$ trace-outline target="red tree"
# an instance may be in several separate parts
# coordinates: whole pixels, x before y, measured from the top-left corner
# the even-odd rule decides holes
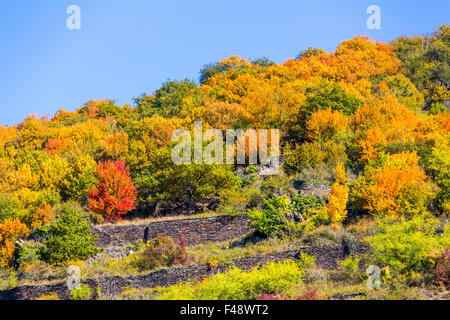
[[[113,162],[109,161],[105,163],[99,163],[97,166],[97,173],[98,185],[94,188],[89,190],[88,202],[92,211],[103,216],[106,221],[117,221],[130,210],[135,208],[135,201],[137,196],[137,192],[129,175],[129,171],[126,167],[124,161],[119,161]]]

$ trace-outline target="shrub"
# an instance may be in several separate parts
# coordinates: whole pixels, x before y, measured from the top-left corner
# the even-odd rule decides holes
[[[250,165],[245,169],[244,173],[247,175],[251,175],[250,174],[258,172],[258,167],[254,165]]]
[[[342,247],[343,247],[346,254],[349,255],[353,255],[355,252],[357,248],[357,241],[355,237],[350,233],[345,233],[342,238]]]
[[[39,297],[35,299],[37,300],[60,300],[60,299],[57,293],[53,292],[49,294],[43,294],[39,296]]]
[[[165,300],[231,300],[256,299],[264,293],[269,295],[278,293],[283,295],[294,285],[301,283],[305,269],[304,265],[291,260],[287,260],[282,262],[269,262],[260,268],[256,267],[249,271],[244,271],[237,268],[233,267],[226,272],[217,274],[198,283],[181,283],[168,288],[158,288],[156,299]]]
[[[268,294],[264,293],[256,300],[265,300],[269,301],[278,300],[289,300],[289,297],[286,296],[281,294]]]
[[[263,206],[262,210],[254,209],[250,209],[247,213],[251,221],[251,227],[264,236],[269,236],[275,233],[279,233],[287,228],[288,222],[286,216],[290,211],[288,204],[290,198],[286,197],[276,197],[267,200],[263,199]]]
[[[171,237],[165,235],[161,235],[156,238],[151,240],[147,245],[146,243],[147,248],[141,253],[141,263],[140,267],[145,270],[151,270],[157,267],[165,266],[169,267],[170,266],[179,264],[183,265],[187,263],[188,256],[186,250],[186,242],[185,238],[181,234],[178,238],[180,243],[178,246],[175,242]]]
[[[299,296],[295,297],[294,301],[295,300],[324,300],[324,298],[319,296],[317,292],[319,290],[316,288],[314,288],[310,286],[308,286],[306,290]]]
[[[422,274],[429,273],[433,269],[436,259],[440,256],[443,249],[449,245],[449,237],[441,237],[435,234],[435,229],[438,224],[438,220],[431,217],[416,217],[410,220],[406,220],[402,218],[386,217],[377,221],[376,234],[365,239],[372,249],[372,253],[368,256],[369,262],[380,267],[388,267],[393,276],[398,275],[403,275],[408,280],[420,279]]]
[[[434,270],[432,275],[433,281],[436,286],[445,288],[446,291],[450,290],[450,250],[446,249],[436,261],[435,269]]]
[[[315,209],[319,209],[324,206],[324,201],[321,200],[309,195],[307,196],[302,196],[298,194],[292,197],[292,209],[296,211],[297,214],[302,216],[304,218],[308,217],[310,213],[314,211]]]
[[[53,214],[51,208],[51,206],[44,201],[40,204],[40,205],[35,211],[32,215],[32,221],[31,228],[36,229],[46,225],[53,218]]]
[[[350,256],[345,259],[338,262],[338,266],[342,269],[350,273],[354,273],[358,272],[359,268],[359,266],[360,258],[355,256]]]
[[[70,300],[90,300],[92,296],[92,292],[91,288],[87,285],[85,284],[81,284],[79,287],[72,290],[71,289],[70,296]]]
[[[48,233],[48,238],[44,240],[44,246],[38,250],[41,259],[49,263],[57,263],[66,262],[72,260],[85,260],[91,256],[97,254],[103,250],[95,247],[94,244],[98,235],[92,235],[90,229],[88,221],[83,214],[68,205],[64,205],[61,215],[54,223],[49,226]]]
[[[308,286],[306,290],[299,296],[294,297],[293,301],[294,300],[324,300],[324,298],[320,297],[317,293],[318,289],[310,286]],[[263,293],[257,300],[291,300],[288,296],[282,294],[276,293],[278,294],[269,294]]]

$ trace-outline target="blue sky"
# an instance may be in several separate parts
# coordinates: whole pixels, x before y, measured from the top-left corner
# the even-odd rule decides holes
[[[199,71],[204,64],[220,60],[235,54],[248,58],[267,57],[276,62],[282,62],[310,46],[333,52],[339,42],[360,34],[369,35],[373,40],[388,41],[402,35],[413,35],[432,30],[449,21],[450,2],[446,0],[409,1],[375,0],[348,0],[344,1],[324,0],[306,1],[296,0],[260,1],[246,0],[163,0],[0,0],[0,125],[11,125],[20,122],[29,114],[52,115],[61,108],[73,111],[90,99],[116,98],[121,105],[145,92],[151,93],[169,79],[198,79]],[[373,3],[381,8],[382,30],[368,30],[366,9]],[[67,7],[74,4],[81,8],[81,30],[66,29]]]

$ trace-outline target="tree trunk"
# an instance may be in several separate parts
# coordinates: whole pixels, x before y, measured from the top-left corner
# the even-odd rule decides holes
[[[193,202],[193,195],[192,186],[190,186],[188,190],[188,202],[187,215],[191,215],[192,214]]]

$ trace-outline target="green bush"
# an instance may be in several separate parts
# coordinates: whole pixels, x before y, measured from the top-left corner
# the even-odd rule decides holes
[[[298,194],[292,197],[293,208],[297,213],[302,215],[303,216],[307,216],[309,212],[313,209],[319,209],[324,206],[324,201],[316,198],[312,196],[302,196]]]
[[[260,268],[256,267],[250,271],[244,271],[234,267],[224,273],[217,274],[198,283],[182,283],[166,288],[157,288],[157,294],[156,299],[163,300],[245,300],[257,299],[262,293],[271,294],[279,293],[281,294],[285,293],[293,286],[302,283],[302,278],[305,272],[305,268],[310,266],[310,261],[300,261],[299,263],[292,260],[287,260],[279,263],[270,262]]]
[[[89,286],[85,284],[81,284],[79,287],[72,290],[71,289],[70,296],[70,300],[87,300],[91,299],[92,295],[92,291],[90,287]]]
[[[88,221],[83,214],[66,204],[62,210],[61,215],[48,229],[48,237],[44,241],[44,245],[38,252],[42,260],[51,263],[60,263],[72,260],[85,260],[94,255],[102,251],[102,249],[96,248],[94,245],[98,235],[92,235],[90,229]]]
[[[439,224],[438,220],[432,217],[416,217],[410,220],[401,219],[392,217],[386,217],[377,221],[376,234],[365,239],[372,249],[372,253],[368,255],[369,263],[377,265],[381,268],[388,267],[391,274],[405,276],[407,280],[416,280],[422,278],[422,275],[431,272],[434,266],[436,260],[440,255],[444,248],[448,247],[450,243],[450,237],[447,235],[440,236],[435,233],[436,228]]]
[[[279,233],[287,228],[289,222],[286,217],[286,216],[290,211],[288,203],[289,203],[289,197],[276,197],[267,200],[263,200],[263,207],[261,210],[255,209],[250,209],[247,213],[251,221],[250,225],[259,233],[264,236],[269,236],[276,233]]]
[[[442,114],[446,112],[447,112],[447,110],[446,106],[440,103],[435,102],[430,105],[429,112],[432,115],[436,115],[442,113]]]
[[[251,175],[250,174],[258,172],[258,167],[254,165],[250,165],[245,169],[244,173],[247,175]]]

